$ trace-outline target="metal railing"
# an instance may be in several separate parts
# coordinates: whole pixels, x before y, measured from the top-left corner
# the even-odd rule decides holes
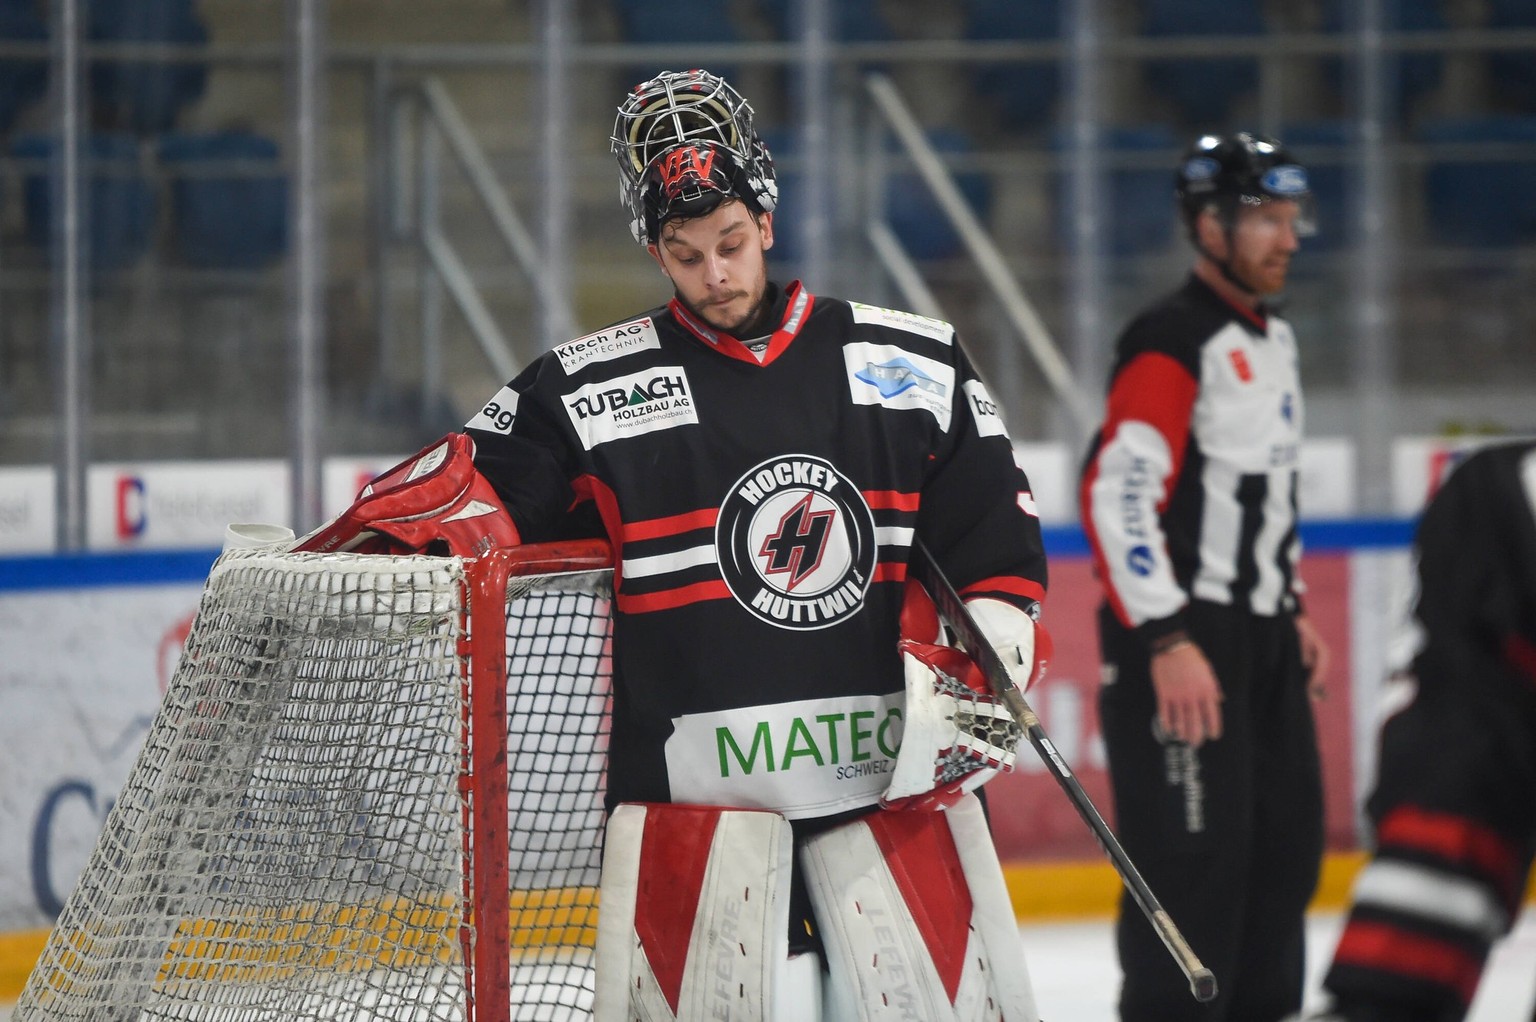
[[[1047,327],[994,242],[964,198],[955,179],[926,136],[910,108],[888,76],[872,73],[864,81],[875,108],[899,141],[1000,304],[1014,330],[1053,391],[1071,416],[1079,443],[1085,442],[1098,421],[1091,402],[1077,385],[1066,362]],[[920,275],[893,232],[881,224],[871,223],[868,232],[877,255],[905,297],[920,309],[939,310],[931,291],[917,285]]]
[[[397,91],[388,124],[397,135],[386,140],[385,150],[397,159],[414,146],[414,203],[408,193],[407,176],[399,166],[388,176],[392,192],[383,199],[390,211],[395,236],[409,240],[421,259],[421,386],[426,408],[442,389],[441,362],[443,345],[438,290],[445,289],[472,334],[485,361],[499,380],[509,380],[521,367],[516,348],[496,320],[445,227],[440,200],[444,144],[518,271],[530,282],[540,302],[551,306],[550,314],[558,335],[574,336],[575,314],[563,292],[552,280],[534,237],[517,211],[465,117],[441,81],[430,77]]]
[[[315,162],[321,141],[331,137],[327,121],[357,120],[356,111],[328,111],[323,103],[292,101],[283,108],[283,123],[292,128],[282,164],[312,200],[336,178],[367,175],[370,199],[388,195],[398,205],[395,235],[386,209],[370,227],[379,232],[365,250],[381,310],[391,292],[385,248],[410,255],[423,281],[423,362],[408,378],[427,392],[442,388],[443,313],[450,309],[469,325],[479,357],[504,376],[517,362],[525,336],[495,322],[495,306],[475,280],[482,268],[432,200],[431,181],[467,180],[514,268],[507,276],[533,291],[531,310],[568,325],[527,331],[527,345],[547,346],[549,337],[576,333],[568,295],[570,270],[548,236],[558,233],[532,209],[520,220],[480,142],[454,105],[433,102],[431,83],[406,80],[464,71],[544,73],[550,47],[558,45],[568,84],[592,73],[657,61],[682,66],[732,64],[757,71],[780,67],[797,83],[819,63],[823,81],[831,71],[835,91],[860,65],[883,64],[899,71],[944,66],[961,69],[982,65],[1049,65],[1091,82],[1097,69],[1155,58],[1252,57],[1259,66],[1256,126],[1277,131],[1294,114],[1285,88],[1298,73],[1296,58],[1340,57],[1351,68],[1373,71],[1360,77],[1386,82],[1396,57],[1433,53],[1449,56],[1536,51],[1536,29],[1465,29],[1431,32],[1386,32],[1379,2],[1364,2],[1359,9],[1374,11],[1374,23],[1342,32],[1272,31],[1264,35],[1150,38],[1120,31],[1106,18],[1088,49],[1067,30],[1050,39],[1003,41],[932,38],[806,46],[801,39],[716,44],[644,45],[587,41],[566,29],[562,37],[545,29],[539,18],[569,17],[568,5],[551,0],[528,3],[534,40],[421,44],[401,38],[379,44],[328,38],[322,2],[302,0],[289,8],[302,14],[311,43],[302,47],[297,24],[256,43],[217,37],[209,46],[106,45],[84,38],[77,25],[53,42],[0,41],[0,58],[50,63],[57,92],[49,130],[61,137],[76,137],[85,130],[77,109],[81,95],[62,103],[63,91],[97,60],[196,62],[238,70],[267,69],[316,85],[330,71],[388,83],[385,97],[372,113],[388,122],[392,110],[402,117],[390,144],[420,146],[364,168],[321,168]],[[1347,97],[1342,109],[1364,138],[1318,149],[1322,161],[1343,167],[1370,203],[1359,203],[1349,217],[1356,230],[1348,251],[1329,255],[1350,300],[1329,299],[1331,383],[1336,396],[1333,431],[1349,433],[1364,442],[1362,506],[1380,509],[1389,468],[1385,459],[1387,434],[1397,428],[1383,406],[1404,406],[1405,381],[1392,353],[1413,331],[1395,321],[1393,308],[1413,283],[1390,271],[1393,258],[1410,270],[1429,259],[1433,270],[1458,266],[1512,268],[1519,272],[1506,291],[1522,297],[1536,254],[1528,244],[1516,249],[1427,250],[1406,236],[1402,254],[1394,254],[1394,239],[1366,229],[1390,219],[1392,194],[1424,166],[1429,155],[1465,161],[1529,157],[1531,147],[1511,144],[1425,143],[1404,132],[1402,117],[1386,110],[1388,97]],[[1073,254],[1053,246],[1004,248],[1007,270],[1026,279],[1029,297],[991,279],[974,238],[965,241],[970,266],[975,265],[1057,396],[1067,394],[1059,363],[1072,365],[1079,390],[1088,389],[1103,375],[1090,363],[1108,348],[1107,295],[1116,297],[1114,276],[1139,255],[1092,263],[1090,248],[1075,233]],[[93,288],[89,266],[69,268],[67,252],[50,272],[50,376],[38,371],[19,384],[49,391],[57,443],[52,460],[60,473],[61,548],[80,546],[81,472],[94,458],[85,437],[104,428],[104,410],[90,402]],[[296,365],[285,394],[272,394],[272,403],[293,405],[298,413],[282,424],[291,435],[296,474],[306,481],[297,520],[311,525],[313,452],[335,441],[323,420],[333,393],[317,365],[326,334],[323,288],[329,283],[324,234],[332,226],[322,205],[294,203],[309,227],[294,233],[295,254],[283,292],[293,310],[285,319],[285,355]],[[1086,179],[1081,161],[1088,151],[1101,172],[1162,162],[1165,153],[1117,153],[1097,144],[1052,150],[1032,136],[976,156],[975,168],[999,180],[1027,175],[1040,182],[1059,168],[1068,180]],[[905,302],[917,311],[940,311],[936,294],[955,301],[896,245],[890,226],[871,219],[856,237],[861,250],[866,241]],[[573,124],[567,111],[533,103],[525,119],[540,129],[527,137],[569,137],[592,130],[590,123]],[[1125,112],[1106,98],[1097,121],[1087,105],[1065,102],[1052,122],[1076,139],[1086,125],[1109,123]],[[567,215],[588,197],[579,188],[588,156],[581,154],[561,169],[575,168],[564,193],[539,180],[540,197],[557,196]],[[821,288],[836,291],[862,263],[835,249],[824,271],[805,274]],[[808,166],[800,196],[849,185],[826,165]],[[799,203],[813,218],[850,205],[839,200],[860,197],[839,192],[833,199]],[[1079,430],[1088,416],[1080,399],[1062,398],[1062,418]],[[382,311],[372,325],[383,351],[397,331]],[[69,229],[68,203],[59,202],[54,211],[67,237],[79,233],[79,215]],[[850,239],[824,224],[807,226],[807,237]],[[1026,323],[1049,321],[1069,358],[1063,360],[1050,331]],[[813,121],[799,105],[785,111],[796,125]],[[1069,9],[1088,13],[1103,0],[1072,0]],[[548,163],[530,165],[529,180],[551,177]],[[78,158],[60,162],[70,180],[82,172]],[[1086,313],[1097,309],[1103,330],[1088,329]],[[1495,366],[1477,384],[1504,383]],[[902,158],[921,170],[917,151],[904,147]],[[1530,311],[1513,308],[1510,322],[1524,322]],[[54,11],[73,12],[79,4],[60,0]],[[970,235],[954,216],[947,217],[960,236]],[[14,258],[0,269],[13,277],[18,271]],[[1468,365],[1494,363],[1467,357]],[[1061,294],[1045,293],[1059,283]],[[1032,314],[1036,302],[1046,315]]]

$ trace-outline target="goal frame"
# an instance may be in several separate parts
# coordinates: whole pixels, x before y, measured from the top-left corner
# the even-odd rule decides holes
[[[412,898],[435,889],[457,903],[442,921],[395,939],[381,955],[351,954],[416,991],[383,1007],[347,992],[333,1002],[379,1019],[423,1016],[494,1022],[527,1016],[582,1018],[595,922],[595,869],[600,848],[611,691],[611,547],[604,540],[576,540],[496,549],[474,558],[288,552],[276,547],[230,552],[212,568],[178,667],[126,783],[14,1009],[16,1021],[140,1018],[328,1018],[329,960],[345,956],[360,931],[341,918],[381,917],[379,898]],[[419,984],[414,949],[458,949],[433,959],[452,982]],[[338,913],[314,926],[281,913],[317,897]],[[281,801],[296,790],[315,799],[292,814]],[[418,792],[436,800],[418,817],[411,801]],[[344,844],[359,835],[376,845],[356,854]],[[511,720],[529,741],[509,749]],[[299,840],[288,860],[262,857]],[[509,666],[528,681],[522,692],[509,682]],[[360,863],[385,879],[349,872]],[[416,861],[441,870],[415,874]],[[512,777],[526,798],[511,798]]]
[[[544,576],[612,568],[612,548],[603,540],[533,544],[491,551],[468,568],[470,636],[467,678],[471,732],[482,739],[470,742],[470,767],[465,782],[472,788],[470,868],[466,873],[480,893],[474,908],[482,914],[472,955],[467,955],[472,970],[465,1017],[473,1022],[511,1022],[511,1004],[506,987],[511,968],[511,910],[509,897],[484,898],[485,892],[510,892],[510,854],[507,695],[510,682],[505,648],[512,580],[516,576]]]

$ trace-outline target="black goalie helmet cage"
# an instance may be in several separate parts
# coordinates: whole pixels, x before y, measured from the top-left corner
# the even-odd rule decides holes
[[[1196,217],[1203,211],[1212,208],[1230,231],[1240,207],[1272,200],[1296,201],[1300,210],[1294,227],[1298,236],[1310,236],[1316,232],[1315,205],[1306,170],[1275,139],[1245,132],[1228,135],[1203,135],[1192,144],[1179,165],[1175,187],[1180,216],[1192,239]]]
[[[640,245],[654,241],[661,224],[676,215],[705,215],[725,197],[738,197],[756,212],[769,212],[777,205],[777,186],[771,154],[753,127],[753,108],[725,80],[702,69],[683,72],[664,72],[634,88],[619,107],[610,140],[620,168],[620,198],[630,213],[630,232]]]

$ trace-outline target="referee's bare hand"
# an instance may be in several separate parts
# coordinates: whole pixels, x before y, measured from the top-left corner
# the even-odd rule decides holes
[[[1320,702],[1327,698],[1327,677],[1331,656],[1330,648],[1306,615],[1296,616],[1295,622],[1302,664],[1306,670],[1308,692],[1313,700]]]
[[[1219,683],[1206,657],[1196,644],[1187,642],[1151,656],[1151,677],[1157,700],[1158,718],[1164,733],[1197,748],[1206,741],[1220,739],[1222,732],[1221,691]]]

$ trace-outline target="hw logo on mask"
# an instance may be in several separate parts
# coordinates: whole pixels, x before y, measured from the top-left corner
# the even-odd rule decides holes
[[[669,197],[676,197],[685,186],[710,181],[715,153],[713,149],[688,146],[673,150],[662,157],[658,169],[661,185]]]

